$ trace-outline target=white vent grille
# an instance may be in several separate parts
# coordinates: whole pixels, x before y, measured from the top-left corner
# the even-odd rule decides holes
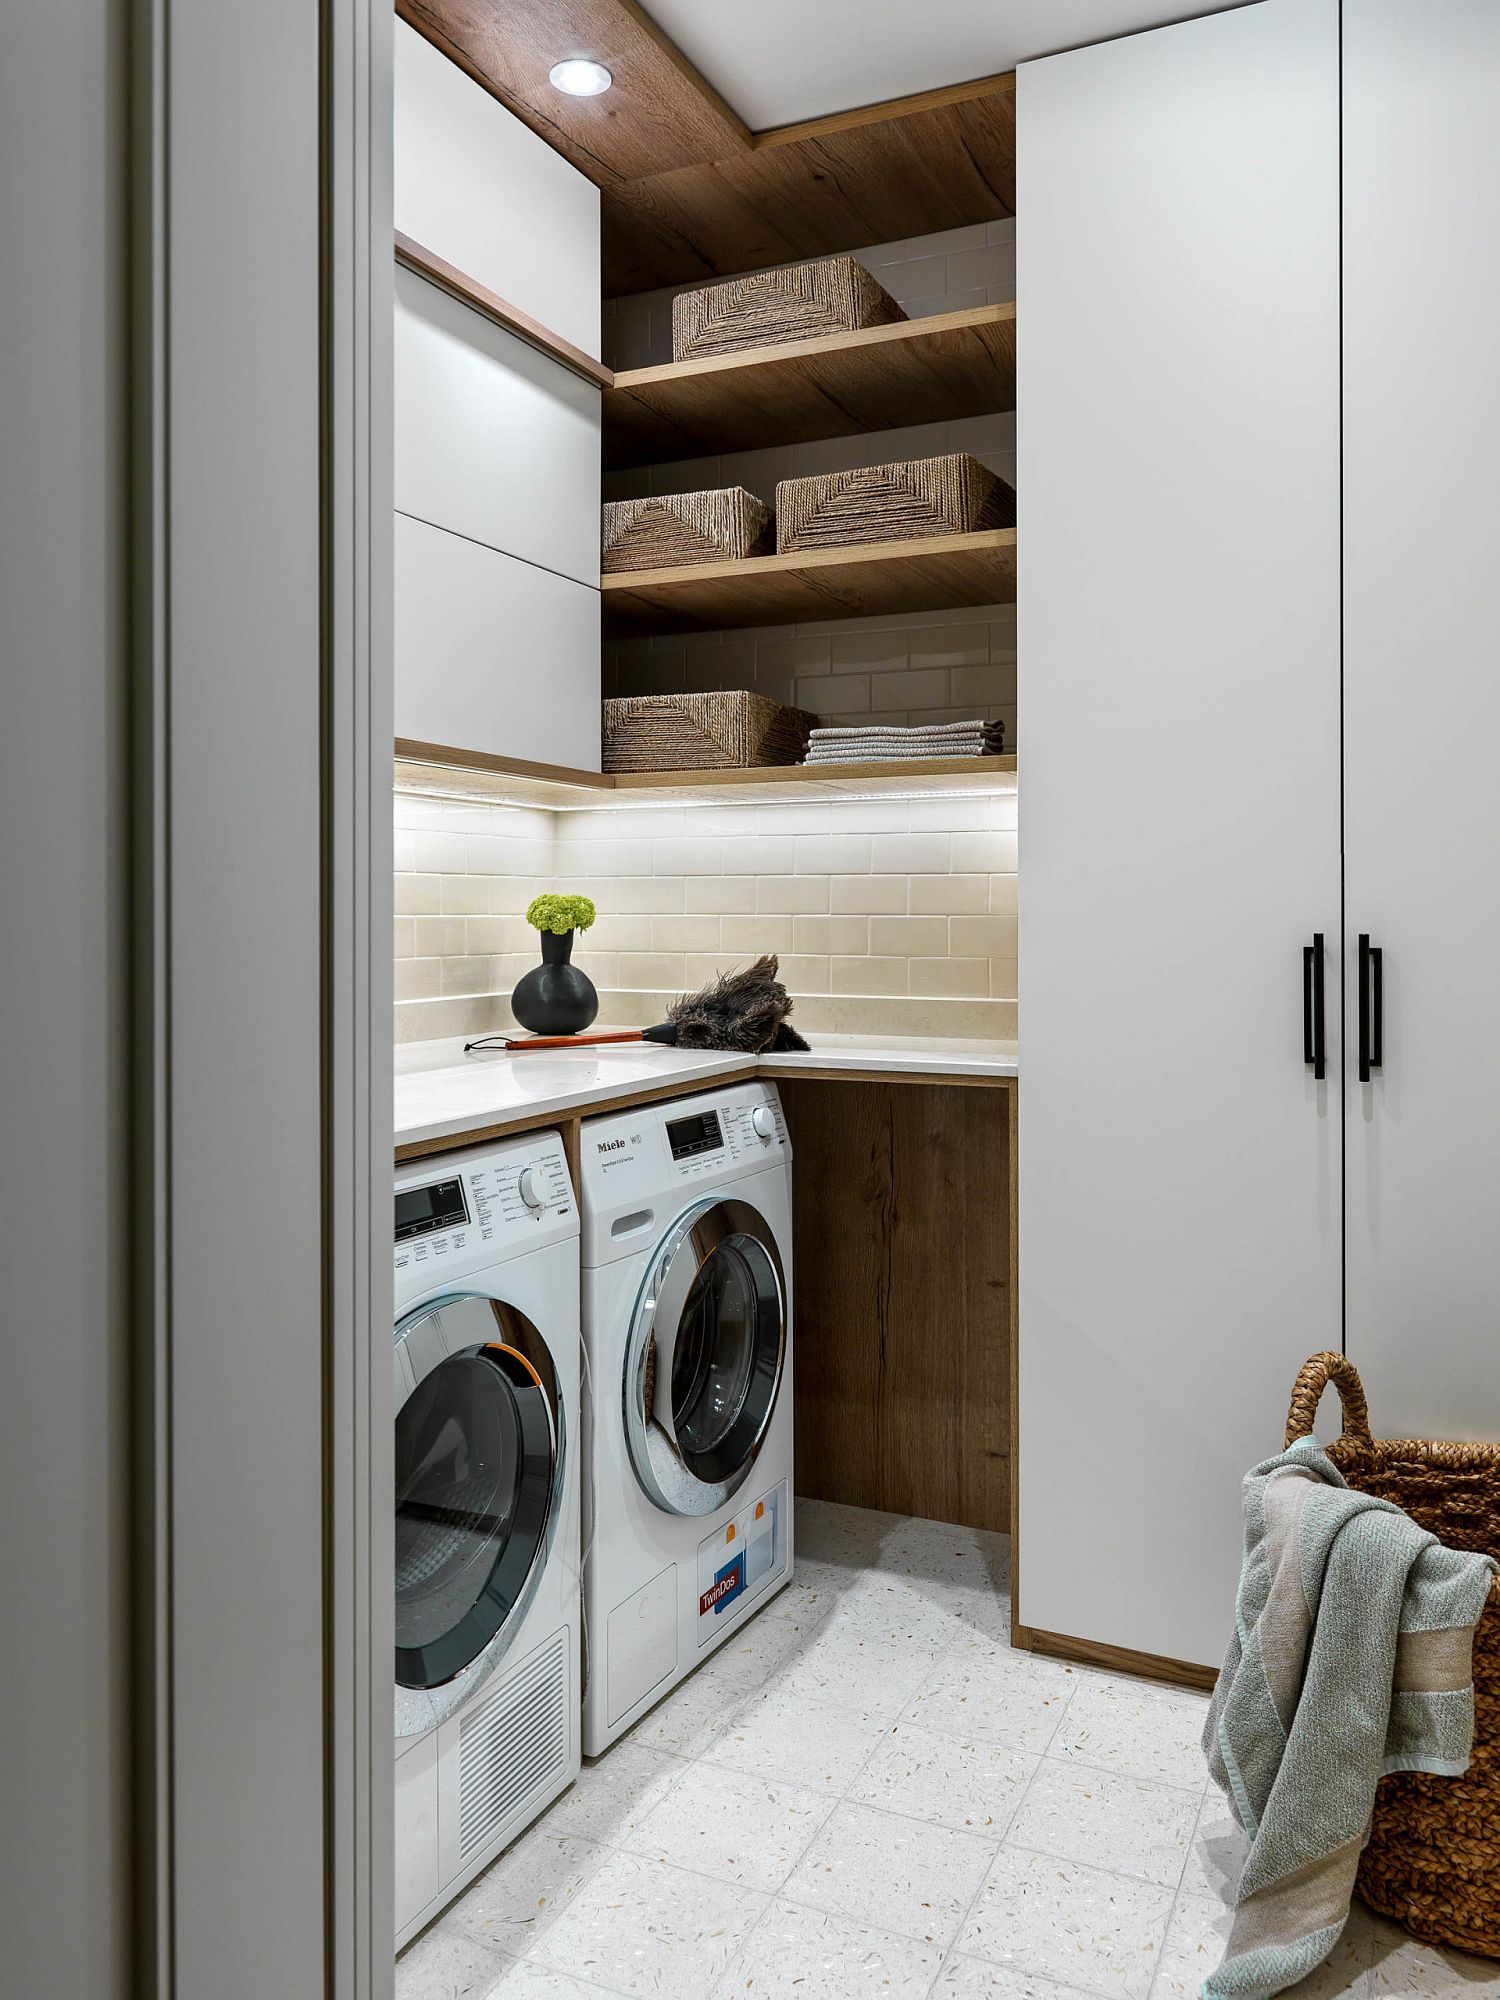
[[[566,1631],[561,1631],[509,1678],[494,1695],[461,1723],[459,1756],[460,1854],[466,1859],[539,1789],[554,1779],[566,1767],[568,1743],[567,1715],[568,1689]]]

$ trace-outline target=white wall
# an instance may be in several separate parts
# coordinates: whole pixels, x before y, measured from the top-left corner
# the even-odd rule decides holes
[[[586,353],[597,356],[600,342],[599,197],[597,188],[416,31],[398,19],[395,28],[395,226]]]
[[[0,180],[5,202],[0,318],[0,806],[0,1021],[0,1210],[6,1218],[5,1387],[0,1399],[0,1602],[6,1609],[5,1697],[0,1706],[0,1987],[8,1994],[126,2000],[130,1930],[128,1417],[129,1413],[128,919],[125,272],[125,10],[104,0],[53,0],[9,14],[0,77]]]

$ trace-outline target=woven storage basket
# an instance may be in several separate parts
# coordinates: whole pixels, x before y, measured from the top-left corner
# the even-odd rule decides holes
[[[1360,1861],[1356,1887],[1366,1903],[1422,1939],[1500,1958],[1500,1590],[1494,1587],[1474,1635],[1475,1733],[1469,1771],[1459,1779],[1404,1773],[1386,1776],[1378,1786],[1371,1837]],[[1373,1439],[1366,1402],[1358,1373],[1345,1356],[1325,1351],[1306,1362],[1292,1392],[1285,1442],[1311,1433],[1319,1398],[1331,1380],[1342,1403],[1343,1431],[1327,1452],[1350,1485],[1398,1504],[1422,1526],[1453,1548],[1500,1556],[1500,1445]]]
[[[601,572],[610,573],[744,558],[768,550],[772,540],[770,510],[753,494],[741,487],[606,503],[603,508]]]
[[[853,257],[845,255],[789,268],[754,273],[674,296],[672,316],[674,360],[683,361],[895,322],[908,317],[900,306]]]
[[[1010,526],[1015,522],[1015,495],[1009,486],[968,454],[956,454],[779,482],[775,491],[778,552],[861,545]]]
[[[675,694],[614,699],[604,702],[602,767],[605,773],[644,771],[715,769],[792,765],[801,761],[817,716],[742,690],[699,694]]]

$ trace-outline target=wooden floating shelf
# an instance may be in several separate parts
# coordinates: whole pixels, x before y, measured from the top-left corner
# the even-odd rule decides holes
[[[630,466],[1013,410],[1015,403],[1015,306],[1004,303],[681,363],[618,373],[603,397],[605,464],[611,467]]]
[[[400,791],[556,810],[660,804],[801,801],[875,795],[923,796],[967,791],[1008,792],[1016,790],[1018,764],[1014,755],[976,758],[896,760],[835,767],[824,765],[620,774],[610,775],[397,738],[393,781]]]
[[[603,397],[605,466],[631,466],[1014,410],[1016,307],[1013,303],[980,307],[685,362],[618,373]]]
[[[601,580],[604,635],[611,637],[798,623],[857,616],[873,616],[1014,602],[1016,591],[1016,530],[999,529],[926,538],[606,575]]]

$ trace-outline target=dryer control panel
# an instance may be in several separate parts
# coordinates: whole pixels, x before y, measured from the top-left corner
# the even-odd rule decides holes
[[[549,1130],[488,1146],[470,1148],[404,1166],[395,1177],[393,1229],[397,1301],[496,1263],[578,1233],[578,1214],[560,1135]]]

